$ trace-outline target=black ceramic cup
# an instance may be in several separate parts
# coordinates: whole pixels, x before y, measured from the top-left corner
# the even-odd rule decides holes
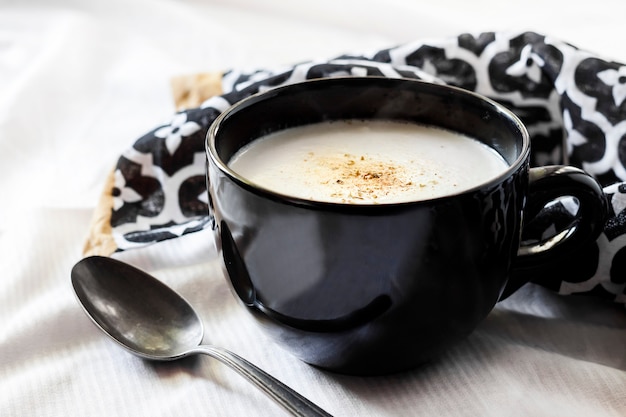
[[[408,369],[430,359],[469,334],[484,319],[505,292],[510,293],[516,288],[506,288],[511,273],[565,257],[575,248],[596,238],[604,226],[606,199],[598,183],[582,171],[572,167],[554,166],[529,169],[529,138],[526,129],[514,114],[495,102],[465,90],[412,80],[370,77],[317,80],[276,88],[243,100],[220,115],[207,134],[209,213],[214,216],[217,246],[234,293],[276,342],[304,361],[326,369],[348,374],[382,374]],[[262,136],[291,127],[342,119],[405,121],[439,127],[470,136],[488,145],[501,155],[509,166],[497,178],[457,194],[429,200],[395,204],[355,205],[312,201],[272,192],[250,182],[228,167],[229,160],[241,147]],[[534,217],[548,203],[562,196],[576,197],[580,207],[573,224],[543,242],[520,246],[520,238],[525,222]]]

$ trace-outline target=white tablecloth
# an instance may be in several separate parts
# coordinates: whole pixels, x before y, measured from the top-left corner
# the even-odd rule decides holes
[[[531,0],[506,2],[446,0],[424,3],[407,0],[316,1],[307,3],[282,1],[119,0],[1,0],[0,13],[0,416],[243,416],[273,416],[285,413],[228,368],[206,357],[163,364],[147,362],[130,355],[105,338],[85,316],[74,298],[69,279],[70,267],[79,260],[94,206],[118,155],[137,138],[171,116],[175,112],[168,83],[172,76],[202,71],[290,64],[306,59],[331,57],[345,52],[373,50],[417,39],[495,30],[526,29],[555,36],[619,62],[626,62],[625,26],[626,4],[621,0],[600,0],[585,3]],[[240,353],[337,416],[626,416],[626,313],[623,307],[595,299],[558,296],[537,286],[528,286],[498,306],[473,335],[433,363],[410,372],[385,377],[361,378],[337,375],[312,368],[284,352],[265,337],[232,297],[220,272],[208,233],[203,232],[126,253],[119,257],[151,271],[190,300],[201,314],[207,331],[206,340]]]

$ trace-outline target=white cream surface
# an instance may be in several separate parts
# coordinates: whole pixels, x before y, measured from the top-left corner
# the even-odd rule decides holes
[[[388,121],[367,121],[347,120],[323,123],[288,129],[257,139],[236,153],[228,164],[231,169],[258,186],[281,194],[318,201],[353,204],[386,204],[431,199],[464,191],[494,178],[506,170],[508,166],[502,157],[489,147],[474,139],[450,131],[423,125]]]

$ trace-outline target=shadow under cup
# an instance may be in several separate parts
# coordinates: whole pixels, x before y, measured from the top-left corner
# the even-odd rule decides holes
[[[594,239],[601,229],[605,201],[600,186],[581,171],[566,167],[552,167],[529,179],[529,137],[523,125],[512,113],[484,97],[456,88],[411,80],[370,77],[315,80],[277,88],[241,101],[222,114],[210,128],[207,138],[209,199],[210,213],[215,219],[216,242],[234,293],[275,341],[307,363],[338,372],[353,374],[383,374],[407,369],[429,360],[469,334],[493,308],[504,289],[513,264],[518,262],[526,199],[537,213],[548,202],[562,195],[573,195],[581,202],[577,221],[551,248],[576,244]],[[392,120],[431,125],[470,136],[490,146],[504,158],[510,167],[495,179],[458,194],[430,200],[396,204],[360,205],[316,202],[273,193],[252,184],[227,167],[228,161],[241,147],[260,137],[287,128],[341,119]],[[551,250],[538,245],[525,251],[523,258],[545,261]]]

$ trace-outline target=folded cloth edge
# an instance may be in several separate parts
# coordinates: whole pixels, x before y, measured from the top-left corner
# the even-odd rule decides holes
[[[87,237],[83,247],[83,256],[99,255],[104,256],[109,256],[116,251],[117,247],[114,240],[110,221],[111,213],[113,206],[113,196],[110,191],[114,186],[115,181],[114,176],[114,170],[111,170],[105,181],[104,188],[101,193],[100,198],[94,210],[90,223]]]
[[[193,74],[174,76],[170,81],[170,85],[175,106],[177,111],[198,107],[205,101],[212,97],[221,95],[223,91],[221,84],[224,73],[219,71],[214,71],[210,72],[200,72]]]
[[[112,169],[107,177],[98,202],[94,210],[90,223],[87,237],[82,250],[83,256],[90,256],[94,255],[111,256],[117,249],[111,226],[111,212],[114,207],[114,199],[111,191],[115,185],[115,169]],[[222,95],[222,78],[224,73],[219,71],[201,72],[176,76],[170,80],[171,93],[176,111],[199,107],[205,101],[212,97]]]

